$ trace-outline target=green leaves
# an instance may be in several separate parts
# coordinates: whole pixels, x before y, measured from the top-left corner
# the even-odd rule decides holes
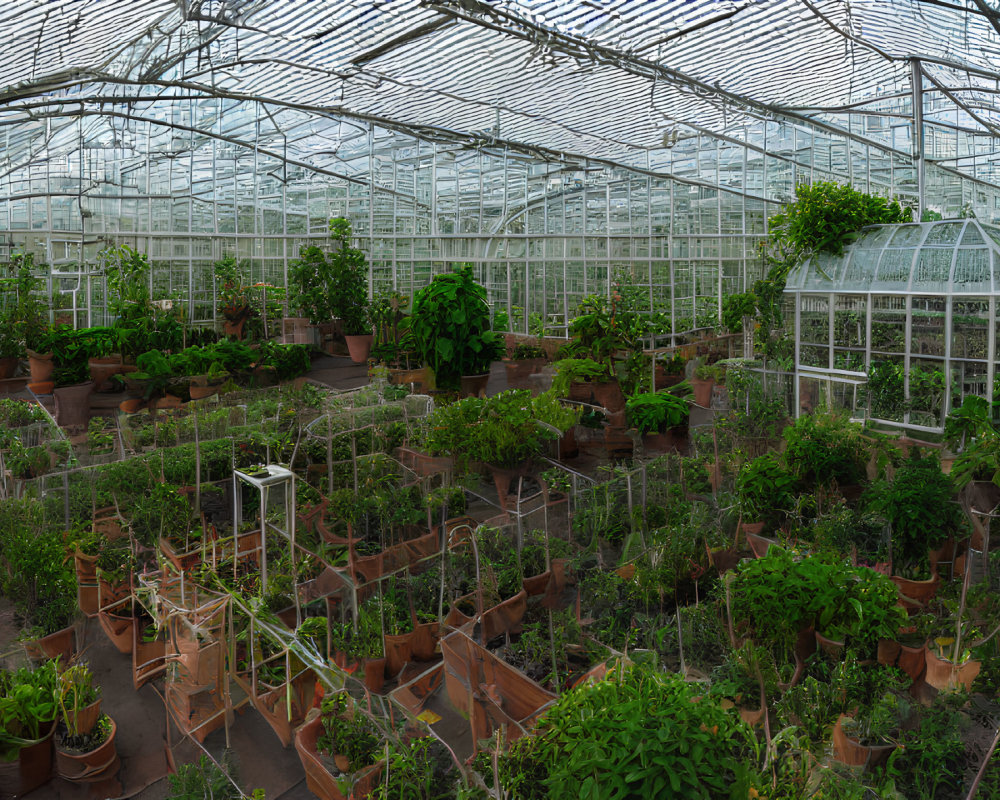
[[[461,375],[481,374],[486,371],[492,361],[502,356],[503,338],[491,330],[490,310],[486,298],[486,289],[474,280],[471,265],[464,265],[453,272],[436,276],[430,284],[415,294],[410,329],[420,358],[434,370],[439,387],[457,386]]]
[[[530,749],[533,762],[540,762],[548,768],[543,782],[552,800],[584,798],[640,798],[681,797],[694,799],[728,797],[731,785],[736,784],[738,763],[757,752],[750,730],[733,714],[728,714],[704,694],[704,689],[679,677],[623,661],[615,666],[604,681],[583,685],[563,695],[540,721],[537,735],[519,746],[518,758],[525,763],[524,749]]]

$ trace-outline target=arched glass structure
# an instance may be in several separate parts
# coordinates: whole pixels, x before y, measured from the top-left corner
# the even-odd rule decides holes
[[[854,416],[922,429],[943,430],[944,415],[970,393],[993,399],[997,357],[997,299],[1000,292],[1000,228],[972,219],[870,227],[839,257],[824,254],[805,261],[790,274],[785,292],[795,304],[796,364],[799,410],[808,410],[820,403],[849,410]]]

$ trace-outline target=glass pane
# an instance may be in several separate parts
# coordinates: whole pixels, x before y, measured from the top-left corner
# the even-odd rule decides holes
[[[912,265],[913,249],[898,250],[894,248],[884,251],[879,264],[877,277],[878,283],[888,283],[905,286],[909,284],[910,273]]]
[[[981,245],[985,243],[981,234],[976,226],[972,224],[969,224],[962,238],[961,244],[964,246],[971,245]]]
[[[924,241],[924,245],[952,245],[956,243],[961,232],[964,222],[949,222],[947,223],[940,223],[933,226]]]
[[[894,232],[892,243],[892,247],[903,247],[916,245],[920,243],[924,230],[921,225],[904,225],[898,227]]]
[[[922,289],[938,290],[943,292],[947,290],[952,260],[954,253],[953,248],[932,248],[924,247],[920,251],[915,271],[913,285]]]
[[[990,262],[990,252],[985,248],[966,249],[961,247],[957,253],[954,271],[953,288],[957,290],[966,290],[991,289]]]
[[[943,297],[914,297],[912,301],[911,334],[910,351],[915,354],[943,356],[945,351],[945,328],[947,300]]]

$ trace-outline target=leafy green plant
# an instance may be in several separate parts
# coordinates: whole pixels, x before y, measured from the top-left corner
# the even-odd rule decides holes
[[[235,770],[230,753],[226,750],[222,759],[222,769],[204,755],[196,762],[191,762],[179,765],[176,773],[168,776],[170,787],[170,794],[167,800],[241,800],[244,796],[236,784]],[[251,796],[256,800],[263,800],[263,790],[255,790]]]
[[[58,677],[56,695],[63,720],[70,736],[75,737],[90,731],[78,729],[76,715],[84,708],[96,701],[100,694],[100,687],[95,687],[93,683],[93,675],[88,665],[80,663],[67,667]],[[73,716],[68,712],[74,712]]]
[[[619,662],[604,680],[585,684],[562,695],[539,721],[538,731],[516,756],[540,767],[531,770],[540,774],[550,800],[643,797],[726,798],[748,796],[750,771],[743,762],[756,760],[757,745],[750,731],[736,716],[705,700],[703,689],[677,675],[658,672],[646,667]]]
[[[462,375],[480,374],[487,371],[491,362],[503,355],[503,336],[491,330],[490,312],[485,288],[473,279],[473,266],[465,265],[452,272],[436,276],[429,285],[415,294],[410,328],[419,357],[433,369],[439,387],[456,387]]]
[[[802,489],[830,486],[833,482],[841,486],[861,483],[866,477],[866,466],[873,446],[863,438],[861,426],[850,422],[846,417],[832,414],[802,415],[784,430],[786,446],[784,457],[789,470],[796,476]]]
[[[721,319],[724,327],[732,333],[738,333],[742,331],[744,318],[753,317],[756,311],[756,296],[751,292],[728,295],[723,299]]]
[[[239,261],[232,255],[228,255],[213,264],[217,298],[216,310],[227,320],[234,323],[252,317],[259,302],[249,280],[250,264],[247,260]]]
[[[661,431],[686,423],[690,409],[687,396],[677,393],[686,389],[686,385],[678,384],[684,388],[673,387],[668,391],[641,393],[628,398],[626,402],[626,418],[630,426],[638,429],[641,434]]]
[[[863,500],[866,507],[885,518],[892,528],[893,561],[900,565],[911,565],[926,559],[928,550],[940,547],[948,536],[954,534],[962,519],[960,508],[954,501],[954,489],[949,476],[942,473],[939,460],[933,456],[922,457],[915,451],[907,461],[897,469],[893,481],[884,480],[875,483],[866,491]]]
[[[552,383],[552,390],[559,395],[564,397],[568,395],[571,383],[588,382],[605,382],[613,379],[614,375],[608,366],[593,359],[586,358],[563,358],[556,362],[556,373]]]
[[[369,719],[349,705],[346,694],[339,692],[323,697],[321,712],[323,730],[316,742],[317,752],[331,756],[341,756],[345,758],[348,766],[345,772],[353,773],[364,767],[374,763],[376,755],[379,751],[381,737]]]
[[[744,464],[737,477],[736,490],[741,514],[746,522],[764,521],[767,527],[772,527],[793,508],[795,479],[784,466],[778,456],[770,452]]]
[[[866,568],[853,568],[829,556],[815,555],[796,560],[791,552],[772,545],[766,557],[740,565],[731,588],[732,617],[759,642],[787,655],[800,631],[811,626],[834,639],[849,638],[861,647],[871,647],[880,638],[894,638],[906,615],[897,604],[898,592],[887,577]]]
[[[0,762],[13,760],[20,748],[40,738],[42,725],[55,720],[58,713],[58,661],[49,661],[36,669],[21,668],[12,672],[0,670]]]
[[[798,184],[795,191],[796,199],[781,212],[771,217],[769,223],[772,237],[797,254],[817,251],[840,255],[845,245],[857,238],[858,232],[866,225],[910,222],[912,213],[894,201],[860,192],[847,185],[819,181],[812,184]]]

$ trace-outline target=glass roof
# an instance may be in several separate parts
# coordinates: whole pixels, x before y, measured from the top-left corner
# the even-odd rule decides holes
[[[787,291],[854,293],[984,294],[1000,292],[1000,228],[968,219],[897,225],[874,226],[866,228],[858,240],[848,247],[842,257],[822,254],[806,260],[790,275],[786,285]]]
[[[924,118],[941,134],[926,137],[931,154],[945,168],[994,182],[994,137],[1000,125],[997,105],[1000,53],[997,19],[974,0],[943,3],[929,0],[717,0],[708,3],[685,0],[111,0],[15,0],[0,10],[0,28],[11,45],[0,51],[0,125],[108,113],[116,102],[119,124],[151,114],[164,124],[187,126],[248,141],[264,134],[308,159],[331,149],[314,122],[337,114],[436,139],[573,155],[656,171],[649,152],[705,132],[759,148],[758,124],[778,119],[826,126],[908,157],[912,148],[904,121],[911,116],[911,59],[919,57],[928,100]],[[237,114],[226,120],[188,119],[179,112],[164,116],[161,106],[208,96],[267,104],[269,119]],[[7,144],[9,158],[29,144]]]

